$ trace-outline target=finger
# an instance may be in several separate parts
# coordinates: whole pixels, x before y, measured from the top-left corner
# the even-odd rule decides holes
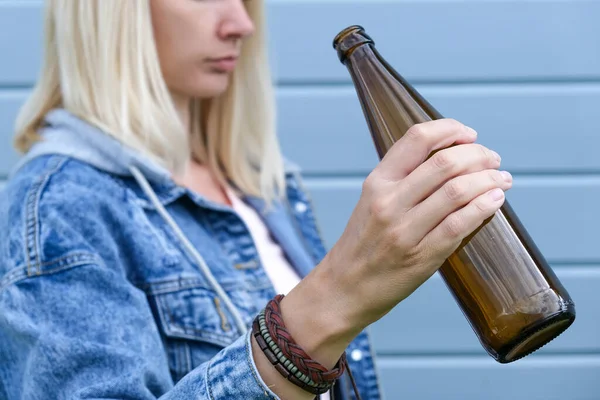
[[[450,214],[427,235],[424,238],[420,245],[438,250],[443,249],[450,255],[460,244],[462,240],[478,228],[488,218],[494,215],[497,210],[501,207],[505,199],[505,195],[502,189],[496,188],[479,196],[464,207]]]
[[[410,221],[415,221],[407,228],[410,233],[418,238],[424,237],[444,220],[447,216],[463,207],[476,199],[483,194],[497,188],[506,191],[512,186],[512,177],[509,172],[490,169],[459,176],[448,181],[431,195],[406,213],[406,218]]]
[[[407,208],[411,208],[423,201],[448,181],[458,176],[488,169],[497,169],[500,165],[500,156],[495,152],[479,144],[472,143],[456,146],[438,151],[426,161],[420,165],[401,182],[401,189],[402,201]]]
[[[453,119],[440,119],[414,125],[390,148],[377,167],[378,172],[383,179],[395,181],[403,179],[427,158],[433,151],[456,144],[473,143],[478,135],[473,129],[468,127]]]

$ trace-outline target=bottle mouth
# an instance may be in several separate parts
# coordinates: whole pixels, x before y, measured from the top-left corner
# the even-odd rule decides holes
[[[349,55],[357,48],[365,44],[372,44],[375,42],[366,33],[363,27],[359,25],[351,25],[338,33],[333,40],[333,46],[338,55],[340,62],[345,63]]]
[[[333,48],[337,48],[338,44],[348,35],[352,33],[364,32],[364,28],[362,26],[358,25],[351,25],[341,31],[334,37],[333,42]]]

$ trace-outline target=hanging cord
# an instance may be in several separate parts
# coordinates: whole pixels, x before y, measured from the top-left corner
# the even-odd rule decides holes
[[[149,198],[156,208],[158,212],[171,228],[182,243],[190,256],[197,264],[213,289],[229,310],[233,318],[238,329],[242,334],[246,333],[248,329],[241,316],[238,309],[234,305],[229,297],[214,277],[202,256],[198,252],[190,242],[170,215],[159,200],[149,183],[140,171],[132,165],[129,169],[142,189]]]

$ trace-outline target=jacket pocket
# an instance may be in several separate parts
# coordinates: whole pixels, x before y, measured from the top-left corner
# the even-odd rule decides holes
[[[148,294],[163,341],[169,362],[169,369],[175,384],[195,368],[214,357],[218,352],[236,340],[240,335],[227,308],[223,305],[221,300],[212,289],[207,288],[203,279],[189,278],[161,282],[152,284]]]
[[[220,346],[226,346],[232,343],[240,335],[227,308],[222,304],[222,300],[210,289],[198,286],[159,293],[153,295],[160,320],[160,324],[164,334],[168,337],[186,339],[205,342]]]
[[[203,363],[208,361],[224,348],[231,344],[243,334],[237,326],[229,310],[202,276],[180,275],[168,280],[146,284],[144,289],[152,306],[156,321],[168,356],[171,373],[175,382]],[[266,276],[253,279],[228,279],[221,282],[223,289],[227,292],[246,326],[246,329],[250,329],[253,318],[274,294],[270,281]]]

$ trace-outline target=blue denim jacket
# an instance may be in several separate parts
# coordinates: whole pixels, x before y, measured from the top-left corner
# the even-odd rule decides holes
[[[240,218],[230,208],[213,203],[175,184],[165,170],[64,110],[51,110],[41,132],[43,139],[22,159],[0,196],[0,399],[213,399],[257,399],[278,398],[259,377],[250,350],[249,331],[253,318],[276,293],[263,268],[250,233]],[[298,168],[288,163],[286,174],[288,201],[265,211],[263,201],[250,197],[243,198],[259,212],[297,271],[304,277],[326,254],[306,191],[302,188]],[[364,400],[381,398],[368,332],[361,333],[347,350],[348,360]],[[346,376],[336,387],[337,398],[354,399]]]

